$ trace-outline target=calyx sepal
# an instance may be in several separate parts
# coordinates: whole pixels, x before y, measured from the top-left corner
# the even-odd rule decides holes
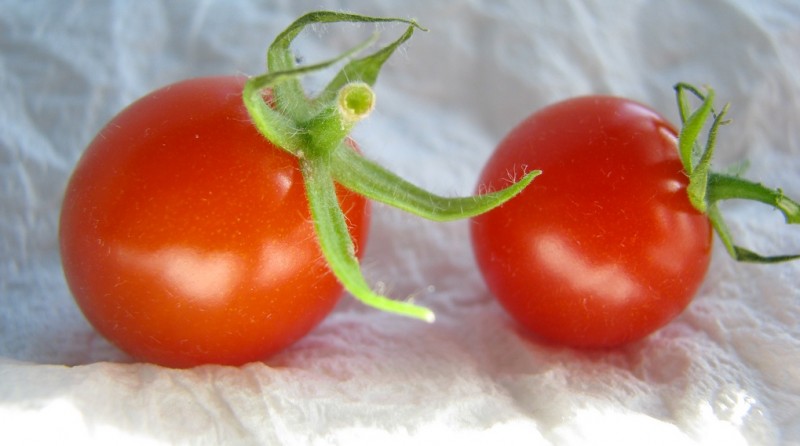
[[[678,149],[683,166],[690,179],[687,191],[689,200],[697,210],[707,215],[714,229],[731,257],[738,261],[758,263],[775,263],[800,259],[800,254],[793,254],[765,256],[743,247],[736,245],[719,208],[719,202],[726,200],[739,199],[761,202],[778,210],[782,213],[787,224],[800,224],[800,204],[785,195],[781,189],[773,189],[741,177],[738,173],[724,173],[712,171],[711,164],[718,130],[721,126],[730,123],[724,118],[729,108],[727,104],[718,112],[714,109],[714,90],[708,87],[705,93],[693,86],[685,83],[677,83],[675,87],[680,117],[682,125],[678,140]],[[693,111],[687,94],[691,94],[702,103]],[[708,126],[705,143],[700,145],[700,134]]]

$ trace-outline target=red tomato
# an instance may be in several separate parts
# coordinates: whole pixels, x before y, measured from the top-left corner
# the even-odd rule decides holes
[[[343,289],[329,269],[318,246],[305,195],[304,183],[295,158],[264,139],[253,127],[241,99],[244,77],[212,77],[183,81],[151,93],[125,109],[102,129],[83,155],[67,187],[61,216],[60,231],[61,254],[67,282],[85,316],[104,336],[137,359],[180,368],[205,363],[239,364],[264,358],[294,342],[318,324],[337,302]],[[339,197],[356,244],[362,248],[367,234],[369,211],[365,198],[339,189]]]
[[[479,191],[501,188],[527,168],[543,170],[533,185],[502,206],[472,220],[471,234],[478,265],[492,293],[515,319],[540,337],[565,345],[585,347],[609,347],[640,339],[672,320],[688,305],[705,276],[710,259],[712,228],[707,218],[692,207],[685,192],[688,180],[678,156],[676,132],[673,126],[651,109],[629,100],[611,97],[593,96],[563,101],[529,116],[502,141],[480,176]]]

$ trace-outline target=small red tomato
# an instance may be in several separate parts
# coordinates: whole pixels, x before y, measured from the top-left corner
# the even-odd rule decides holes
[[[252,125],[241,98],[244,77],[208,77],[180,82],[153,92],[128,107],[108,123],[87,148],[67,186],[60,222],[61,255],[67,283],[86,317],[99,332],[135,358],[174,367],[186,367],[205,363],[238,364],[262,359],[297,340],[317,325],[336,303],[343,289],[322,257],[308,209],[303,180],[296,158],[265,140]],[[363,248],[368,228],[369,208],[364,197],[339,189],[338,195],[356,245]]]
[[[630,100],[612,97],[592,96],[568,100],[542,109],[518,125],[499,145],[480,176],[479,191],[503,187],[526,169],[542,169],[536,184],[502,206],[472,219],[471,234],[478,265],[492,293],[513,317],[532,332],[557,343],[582,347],[610,347],[643,338],[676,317],[690,302],[707,272],[712,242],[712,229],[708,218],[693,208],[685,192],[688,181],[677,152],[675,128],[651,109]]]

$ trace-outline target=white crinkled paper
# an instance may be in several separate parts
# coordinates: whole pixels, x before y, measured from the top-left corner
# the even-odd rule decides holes
[[[416,183],[443,194],[470,194],[482,165],[505,132],[535,109],[574,95],[606,92],[640,100],[676,120],[672,86],[677,80],[714,86],[721,101],[731,102],[734,123],[721,131],[718,153],[720,165],[745,157],[751,161],[750,175],[800,197],[800,5],[793,1],[541,1],[384,2],[243,0],[239,1],[1,1],[0,25],[0,443],[169,444],[472,444],[800,444],[800,262],[766,267],[732,263],[717,244],[706,281],[686,313],[646,340],[616,350],[585,352],[545,345],[520,330],[488,295],[472,258],[465,222],[433,224],[380,205],[374,207],[372,233],[364,265],[370,280],[384,283],[392,296],[412,296],[437,311],[437,323],[430,325],[370,310],[347,297],[315,331],[278,356],[239,368],[211,366],[179,371],[133,362],[90,329],[73,302],[63,280],[58,256],[57,225],[62,190],[81,152],[100,127],[125,105],[151,90],[183,78],[207,74],[261,73],[266,46],[278,32],[303,12],[324,8],[417,19],[431,31],[418,34],[388,63],[377,85],[378,109],[355,133],[365,154]],[[769,253],[800,251],[800,229],[783,225],[778,213],[757,205],[730,204],[727,216],[740,244]],[[371,26],[315,27],[296,43],[303,60],[316,61],[343,49]],[[402,28],[381,25],[388,39]]]

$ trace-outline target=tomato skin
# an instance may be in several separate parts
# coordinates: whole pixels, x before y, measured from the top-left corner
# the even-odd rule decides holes
[[[555,343],[578,347],[613,347],[645,337],[677,316],[690,302],[707,272],[712,244],[712,228],[707,218],[692,207],[685,192],[688,180],[678,156],[675,127],[653,111],[631,100],[604,96],[587,96],[560,102],[534,113],[512,130],[499,145],[480,175],[478,192],[501,187],[525,169],[541,169],[543,173],[518,196],[496,209],[471,220],[471,237],[478,265],[490,290],[512,317],[532,332]]]
[[[111,120],[88,146],[67,186],[60,221],[60,247],[66,280],[85,317],[104,336],[137,359],[173,367],[185,367],[209,363],[237,365],[266,358],[304,336],[332,310],[343,290],[322,257],[309,213],[302,176],[296,158],[266,141],[253,127],[240,97],[246,78],[229,76],[191,79],[162,88],[137,101]],[[361,196],[337,188],[357,248],[364,248],[369,222],[368,202]]]

